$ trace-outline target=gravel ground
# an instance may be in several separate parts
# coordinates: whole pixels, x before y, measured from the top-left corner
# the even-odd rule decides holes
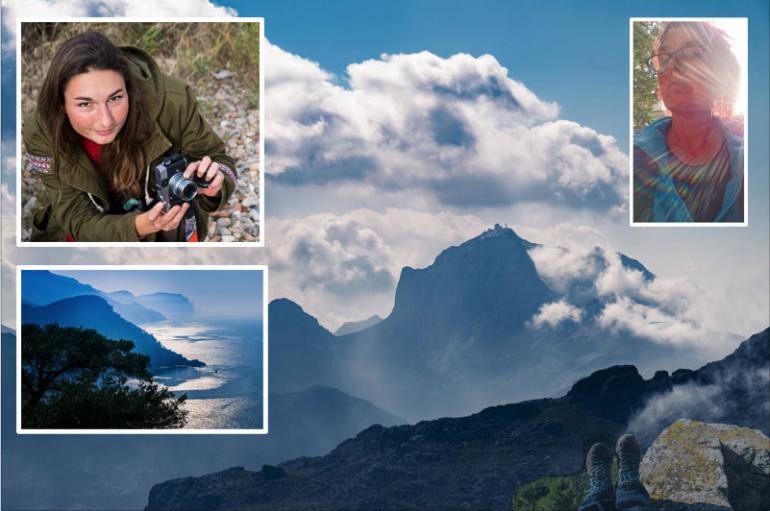
[[[207,121],[227,145],[228,153],[237,160],[238,184],[226,208],[211,214],[208,229],[209,233],[207,241],[252,242],[260,240],[260,222],[259,213],[261,200],[259,160],[259,110],[247,108],[247,89],[238,83],[237,78],[231,75],[220,79],[213,79],[202,87],[196,87],[197,96]],[[32,218],[36,210],[48,203],[44,188],[35,174],[27,169],[26,161],[22,157],[22,240],[29,241]],[[42,83],[42,76],[32,76],[22,84],[25,98],[36,97],[36,87],[30,85]],[[25,118],[30,114],[34,107],[34,100],[25,100],[22,106]]]

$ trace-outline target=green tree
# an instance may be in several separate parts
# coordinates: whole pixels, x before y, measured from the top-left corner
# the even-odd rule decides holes
[[[662,113],[660,101],[658,97],[658,85],[656,75],[648,68],[647,63],[654,51],[654,43],[661,29],[661,22],[633,22],[633,128],[635,133],[648,124]]]
[[[584,496],[583,491],[587,484],[587,477],[585,473],[568,476],[559,476],[542,478],[520,486],[513,497],[513,511],[561,511],[577,508]]]
[[[186,393],[177,398],[168,390],[155,384],[149,371],[150,357],[132,351],[134,343],[127,340],[109,340],[94,330],[81,328],[64,328],[52,323],[43,327],[34,324],[23,324],[22,329],[21,398],[23,427],[33,429],[73,429],[77,428],[110,429],[149,429],[183,427],[188,412],[182,407],[187,398]]]

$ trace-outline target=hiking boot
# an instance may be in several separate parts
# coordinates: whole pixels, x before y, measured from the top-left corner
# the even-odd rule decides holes
[[[592,446],[587,455],[586,460],[586,467],[589,477],[589,484],[585,492],[586,496],[578,508],[578,511],[615,511],[615,499],[613,494],[610,474],[612,457],[609,448],[603,443],[597,443]]]
[[[640,447],[632,434],[625,434],[618,439],[616,450],[618,461],[618,469],[616,482],[615,505],[618,510],[641,510],[648,509],[651,505],[650,498],[639,477],[640,455]]]

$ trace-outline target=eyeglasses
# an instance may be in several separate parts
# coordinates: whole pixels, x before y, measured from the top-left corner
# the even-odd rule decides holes
[[[661,53],[654,55],[647,61],[647,65],[650,71],[654,74],[659,74],[668,70],[675,60],[685,63],[701,59],[705,54],[707,50],[704,46],[696,45],[681,48],[673,52]]]

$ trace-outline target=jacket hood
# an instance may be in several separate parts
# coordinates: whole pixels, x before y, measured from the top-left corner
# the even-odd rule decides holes
[[[156,119],[161,111],[163,105],[164,89],[164,82],[161,76],[160,70],[155,61],[148,53],[141,49],[133,47],[121,47],[120,50],[129,62],[129,69],[132,75],[137,81],[148,110],[148,113],[152,119]]]

